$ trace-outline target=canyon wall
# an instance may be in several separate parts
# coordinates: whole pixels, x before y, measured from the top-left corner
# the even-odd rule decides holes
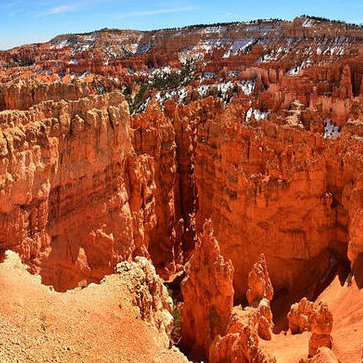
[[[127,162],[131,146],[128,108],[119,92],[104,95],[59,102],[49,101],[41,103],[27,111],[5,111],[0,114],[2,131],[1,138],[1,203],[0,211],[1,229],[0,240],[2,249],[12,248],[20,254],[24,262],[31,266],[31,270],[43,275],[43,282],[61,290],[73,287],[80,283],[95,281],[112,271],[116,261],[130,258],[135,250],[131,213],[127,188],[129,181],[127,173]]]
[[[277,300],[288,294],[295,299],[300,295],[313,297],[341,264],[347,259],[348,241],[350,251],[358,248],[354,241],[357,213],[361,209],[362,197],[360,184],[362,169],[362,148],[359,134],[361,129],[350,124],[342,127],[342,135],[338,141],[325,141],[323,137],[300,129],[264,123],[255,127],[246,126],[239,121],[238,111],[243,112],[237,104],[201,125],[198,129],[195,170],[199,207],[196,223],[200,225],[207,218],[211,218],[224,256],[231,259],[235,269],[234,285],[238,299],[245,295],[248,272],[259,253],[265,253]]]

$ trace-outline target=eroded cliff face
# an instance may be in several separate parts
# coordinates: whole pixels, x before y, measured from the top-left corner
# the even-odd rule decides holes
[[[1,249],[12,248],[20,254],[24,262],[30,265],[32,271],[43,275],[43,282],[61,290],[74,287],[80,283],[96,281],[111,272],[116,261],[130,258],[135,250],[132,226],[132,218],[127,190],[128,179],[125,172],[131,145],[128,109],[121,93],[115,92],[107,95],[84,98],[73,101],[44,102],[26,111],[2,112],[1,117],[2,132],[1,173],[2,180],[1,203]]]
[[[154,226],[147,231],[149,241],[147,245],[147,249],[159,273],[167,280],[169,276],[176,272],[178,264],[182,263],[180,240],[181,240],[181,225],[179,208],[175,207],[178,200],[178,181],[175,132],[171,120],[165,116],[158,105],[155,103],[150,105],[145,112],[132,118],[132,126],[134,130],[133,137],[133,144],[136,155],[143,155],[149,159],[153,170],[153,177],[154,189],[153,193],[154,207],[154,216],[155,222]],[[145,209],[138,207],[138,210]],[[149,198],[144,198],[147,202]]]
[[[244,110],[237,101],[199,126],[196,153],[195,172],[199,206],[197,217],[197,226],[206,218],[211,218],[224,256],[231,259],[235,269],[234,282],[237,299],[241,299],[247,288],[247,276],[252,263],[261,251],[265,254],[276,296],[276,302],[288,293],[295,301],[303,296],[313,297],[324,286],[324,280],[341,264],[349,257],[358,246],[354,243],[355,219],[362,201],[359,183],[362,169],[360,131],[357,122],[349,121],[342,126],[342,135],[334,141],[300,127],[290,127],[282,120],[281,126],[273,122],[244,125],[243,120]],[[312,118],[309,122],[312,129],[316,121]],[[351,256],[352,264],[355,258]],[[211,105],[214,110],[218,108]]]
[[[275,361],[274,352],[285,340],[275,333],[290,327],[292,341],[305,339],[299,358],[307,358],[309,342],[305,338],[312,330],[310,361],[330,356],[330,333],[315,331],[313,301],[339,275],[341,281],[361,288],[363,283],[363,127],[362,29],[358,27],[301,17],[291,22],[271,21],[204,26],[148,32],[106,30],[92,33],[60,36],[47,43],[20,47],[0,54],[0,252],[10,249],[17,252],[33,274],[41,274],[43,284],[62,291],[100,281],[118,266],[125,275],[135,274],[139,289],[135,297],[145,311],[144,318],[168,334],[170,313],[181,317],[181,331],[171,333],[189,356],[212,361]],[[154,300],[154,294],[167,301],[166,293],[154,271],[167,283],[180,310]],[[143,267],[139,269],[131,261],[136,257]],[[324,319],[330,314],[322,312],[317,319]],[[338,358],[346,355],[337,350]]]

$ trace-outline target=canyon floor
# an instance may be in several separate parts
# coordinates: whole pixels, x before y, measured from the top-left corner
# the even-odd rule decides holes
[[[239,23],[225,23],[148,31],[105,29],[89,33],[60,35],[45,43],[31,44],[0,52],[0,362],[262,362],[330,363],[361,362],[363,354],[363,27],[316,17],[301,16],[290,22],[276,19]]]

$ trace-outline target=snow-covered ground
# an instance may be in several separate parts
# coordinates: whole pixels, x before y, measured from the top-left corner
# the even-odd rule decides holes
[[[179,104],[184,104],[186,98],[188,94],[188,92],[185,88],[181,88],[177,90],[168,91],[158,92],[155,96],[156,101],[159,102],[160,105],[162,109],[164,108],[164,104],[166,100],[174,98],[176,98],[176,102]]]
[[[197,90],[198,92],[201,97],[206,97],[208,93],[209,89],[209,85],[202,85],[197,88]]]
[[[71,44],[66,38],[65,40],[59,41],[50,45],[50,49],[62,49],[71,45]]]
[[[203,34],[218,33],[222,33],[226,32],[226,28],[221,26],[209,26],[201,30],[202,35]]]
[[[224,53],[223,58],[228,58],[232,55],[235,55],[240,54],[246,51],[248,47],[254,44],[255,40],[256,39],[250,38],[246,38],[248,39],[241,39],[235,40],[227,51]]]

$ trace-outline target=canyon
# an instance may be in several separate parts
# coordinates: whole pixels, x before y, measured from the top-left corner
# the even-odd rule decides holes
[[[149,31],[105,29],[85,34],[63,34],[45,43],[26,45],[0,52],[0,282],[3,297],[0,303],[0,361],[8,362],[78,361],[87,362],[359,362],[362,358],[363,306],[363,27],[306,16],[291,21],[261,20],[248,23],[228,23]]]

